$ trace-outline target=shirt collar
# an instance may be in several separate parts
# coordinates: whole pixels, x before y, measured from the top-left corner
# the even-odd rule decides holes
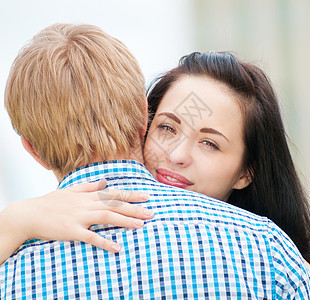
[[[98,162],[86,165],[78,168],[66,175],[58,185],[58,189],[60,189],[86,182],[95,181],[104,178],[108,180],[124,178],[124,177],[128,178],[129,177],[133,179],[135,178],[139,179],[150,180],[156,182],[154,178],[145,167],[139,162],[132,160],[113,160],[115,161]]]

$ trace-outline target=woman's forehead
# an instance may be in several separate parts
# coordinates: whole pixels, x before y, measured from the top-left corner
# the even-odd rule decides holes
[[[213,124],[220,127],[233,127],[239,123],[243,124],[243,118],[238,101],[225,85],[212,79],[206,77],[192,76],[183,76],[170,88],[164,96],[158,108],[157,115],[164,112],[168,113],[172,113],[189,126],[196,127],[195,125]]]

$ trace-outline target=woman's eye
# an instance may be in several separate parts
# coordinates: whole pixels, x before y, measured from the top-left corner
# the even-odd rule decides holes
[[[162,130],[169,133],[173,133],[177,132],[175,130],[171,125],[167,124],[160,124],[158,127]]]
[[[206,147],[211,148],[215,150],[220,150],[218,146],[213,142],[212,142],[209,140],[203,140],[201,143]]]

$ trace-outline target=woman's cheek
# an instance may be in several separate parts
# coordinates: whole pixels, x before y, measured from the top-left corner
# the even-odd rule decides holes
[[[147,168],[152,174],[154,176],[153,172],[154,173],[155,172],[159,165],[159,163],[163,158],[163,153],[162,149],[158,146],[159,145],[152,140],[149,137],[145,144],[144,151],[144,155],[145,165]]]

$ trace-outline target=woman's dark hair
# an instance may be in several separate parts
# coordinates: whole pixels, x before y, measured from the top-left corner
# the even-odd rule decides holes
[[[148,91],[148,98],[150,117],[153,118],[160,102],[164,95],[175,82],[185,75],[204,76],[225,84],[238,99],[242,111],[244,115],[244,140],[246,149],[244,160],[244,166],[252,178],[252,182],[245,188],[241,190],[233,190],[227,202],[259,215],[265,216],[272,220],[291,237],[305,259],[310,263],[310,244],[309,240],[310,226],[309,205],[298,177],[291,157],[276,95],[268,79],[262,71],[254,65],[242,62],[230,53],[224,52],[217,53],[213,52],[205,53],[194,52],[180,59],[179,66],[163,75],[152,84]]]

